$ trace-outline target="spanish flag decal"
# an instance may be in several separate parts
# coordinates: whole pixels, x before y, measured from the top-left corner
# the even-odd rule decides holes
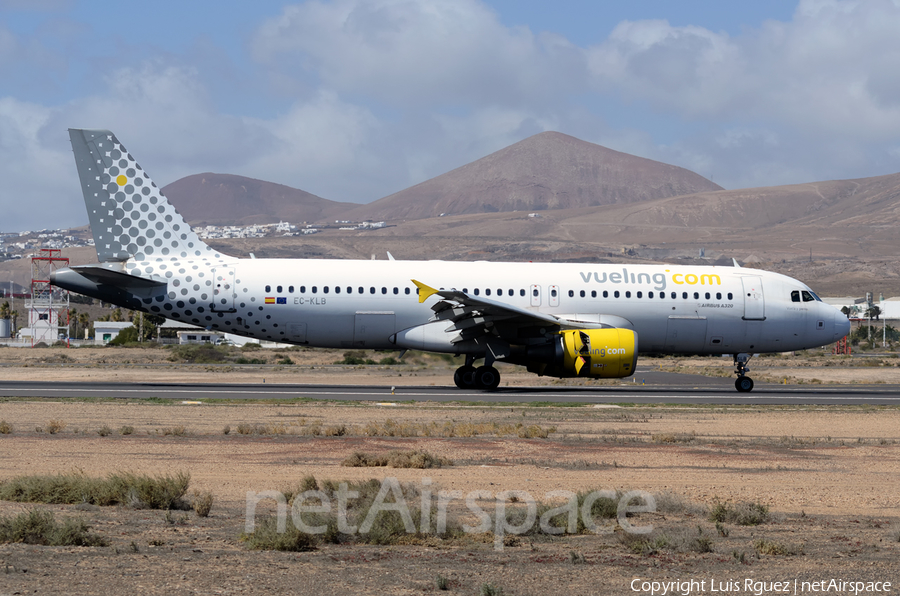
[[[265,297],[265,304],[275,304],[276,300],[275,297]]]

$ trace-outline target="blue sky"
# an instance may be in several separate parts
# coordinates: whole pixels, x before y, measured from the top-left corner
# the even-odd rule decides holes
[[[900,8],[894,0],[816,0],[740,3],[702,0],[613,2],[482,0],[344,0],[305,2],[91,2],[76,0],[0,0],[0,231],[85,224],[86,219],[66,134],[67,127],[111,128],[160,185],[204,171],[240,174],[293,186],[336,201],[369,202],[469,162],[539,132],[553,129],[608,147],[692,169],[729,189],[872,176],[900,171]]]

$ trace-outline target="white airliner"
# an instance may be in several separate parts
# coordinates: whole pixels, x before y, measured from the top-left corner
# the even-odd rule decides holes
[[[840,311],[822,302],[808,286],[782,274],[739,267],[481,262],[320,260],[316,259],[242,259],[221,254],[201,241],[111,131],[69,130],[99,263],[56,270],[51,280],[56,286],[125,307],[216,330],[262,340],[329,348],[410,349],[465,355],[465,364],[456,371],[453,381],[461,388],[496,389],[501,377],[493,365],[497,361],[526,366],[530,372],[558,377],[624,378],[634,374],[638,353],[733,355],[738,392],[752,391],[747,364],[753,354],[813,348],[833,342],[849,333],[850,323]]]

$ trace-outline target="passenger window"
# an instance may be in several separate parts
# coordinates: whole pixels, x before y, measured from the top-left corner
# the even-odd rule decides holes
[[[551,290],[551,297],[555,298],[556,296],[557,298],[557,291],[558,290],[555,289]]]
[[[265,287],[265,291],[266,293],[270,293],[271,291],[271,287],[270,285],[266,285]]]
[[[341,290],[340,286],[336,286],[335,289],[335,293],[337,293],[339,294]]]
[[[534,297],[538,297],[539,293],[538,289],[535,288],[532,293]]]
[[[730,291],[727,295],[727,299],[730,301],[733,300],[733,295]]]
[[[585,296],[586,298],[586,292],[583,290],[581,290],[580,293],[580,297],[584,298]]]
[[[375,287],[370,287],[370,294],[375,294],[376,292],[376,291]]]
[[[628,298],[632,297],[631,296],[631,292],[630,291],[626,291],[625,293],[625,297]]]
[[[288,291],[289,293],[293,293],[294,291],[294,286],[289,286]]]
[[[485,295],[488,296],[492,295],[491,294],[491,291],[488,287],[485,291]]]
[[[700,298],[700,294],[698,292],[694,292],[694,296],[693,294],[695,300]]]
[[[608,298],[608,291],[604,290],[602,295],[604,299],[605,298]]]
[[[508,295],[512,297],[513,295],[514,297],[515,293],[513,289],[509,289],[508,291]]]
[[[648,291],[648,298],[652,299],[653,297],[654,299],[654,294],[651,290],[649,293]]]
[[[642,298],[642,293],[643,292],[639,291],[635,293],[637,298]]]
[[[329,288],[330,287],[327,286],[323,287],[323,293],[327,294],[328,292],[329,294]]]
[[[520,289],[520,296],[523,297],[527,294],[526,293],[524,289]]]
[[[812,301],[816,301],[815,300],[811,294],[811,293],[805,290],[803,291],[802,292],[802,297],[804,302]]]
[[[387,294],[387,289],[386,287],[382,287],[381,292],[383,294]]]
[[[792,302],[801,302],[800,293],[798,290],[795,290],[791,292],[791,298]]]
[[[620,297],[620,293],[617,289],[617,291],[614,291],[614,296],[615,298],[619,298]]]
[[[598,297],[597,296],[597,291],[595,290],[594,289],[591,293],[591,297],[594,298]]]
[[[304,286],[300,286],[300,293],[305,293],[306,291],[306,287]]]
[[[477,288],[475,288],[473,293],[474,293],[475,296],[478,296],[480,294],[480,290]]]
[[[677,299],[677,293],[675,292],[671,292],[671,299]],[[686,299],[686,295],[685,293],[685,297]]]
[[[277,293],[282,293],[282,286],[280,285],[278,286],[277,287]]]
[[[312,286],[311,291],[313,294],[317,293],[317,288],[316,286]]]
[[[393,294],[397,295],[398,293],[399,295],[399,289],[396,287],[394,287],[393,290]]]
[[[498,289],[497,291],[497,295],[498,297],[502,297],[503,293],[503,291],[502,289]]]
[[[684,299],[688,299],[688,294],[687,292],[683,292],[682,297]]]
[[[569,290],[568,293],[569,298],[574,297],[574,290]],[[582,294],[583,296],[583,291]]]
[[[705,299],[709,300],[710,298],[711,297],[709,292],[706,292],[705,295]]]
[[[716,293],[716,298],[717,300],[721,300],[722,299],[722,295],[719,291],[719,293]]]
[[[407,287],[405,289],[405,294],[408,295],[410,294],[410,289],[411,288]]]

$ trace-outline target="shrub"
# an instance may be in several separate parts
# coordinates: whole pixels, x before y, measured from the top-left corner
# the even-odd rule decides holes
[[[375,364],[375,361],[371,359],[365,358],[365,353],[361,351],[348,351],[343,354],[343,359],[339,361],[335,361],[334,364],[354,365]]]
[[[453,461],[439,456],[435,456],[425,451],[419,450],[412,450],[408,451],[392,451],[384,455],[373,455],[362,452],[355,452],[340,464],[346,467],[385,467],[427,469],[453,465]]]
[[[257,523],[253,532],[242,534],[241,539],[252,550],[270,550],[298,552],[314,550],[317,542],[317,536],[302,532],[296,528],[294,524],[288,523],[285,532],[277,532],[277,518],[269,517]]]
[[[195,363],[202,364],[218,363],[226,361],[229,352],[227,348],[215,346],[211,344],[193,344],[191,345],[179,345],[174,347],[168,359],[173,362]]]
[[[46,432],[50,434],[56,434],[62,431],[67,425],[64,421],[62,421],[55,419],[51,419],[47,424],[45,428]]]
[[[52,512],[34,509],[11,518],[0,518],[0,543],[19,543],[50,546],[105,546],[109,543],[104,538],[88,533],[89,527],[82,521],[69,518],[61,522],[57,522]]]
[[[112,431],[108,425],[104,425],[99,429],[97,431],[98,435],[105,437],[106,436],[110,435]]]
[[[0,420],[0,434],[11,434],[13,431],[12,425],[4,420]]]
[[[212,507],[213,501],[213,494],[209,491],[201,493],[197,491],[194,491],[192,505],[193,509],[199,517],[208,517]]]
[[[768,506],[758,503],[754,503],[744,502],[733,505],[721,502],[716,502],[711,511],[709,517],[710,521],[718,523],[732,523],[744,526],[755,526],[768,522],[770,517]]]
[[[124,436],[125,435],[130,435],[134,433],[134,427],[126,425],[124,426],[123,426],[119,429],[119,433]]]
[[[0,500],[54,504],[72,504],[85,503],[104,506],[111,505],[128,505],[139,508],[164,509],[184,509],[185,505],[182,499],[188,488],[190,475],[180,472],[172,476],[152,477],[130,473],[115,473],[103,478],[91,478],[79,472],[74,473],[43,476],[20,476],[0,483]]]
[[[781,556],[803,554],[803,550],[802,546],[788,546],[781,543],[770,541],[763,539],[759,539],[754,542],[754,547],[758,554],[762,555]]]

